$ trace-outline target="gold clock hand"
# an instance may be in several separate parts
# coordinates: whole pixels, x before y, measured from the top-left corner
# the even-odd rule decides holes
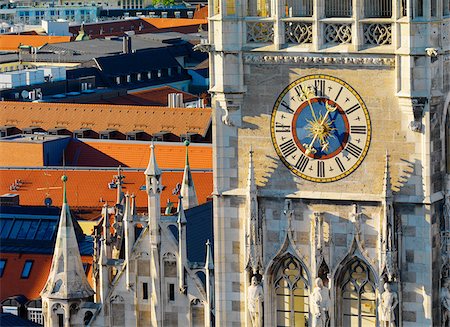
[[[325,141],[327,137],[324,132],[325,131],[324,124],[327,119],[330,112],[334,112],[337,108],[332,106],[327,102],[325,103],[327,112],[322,120],[320,121],[316,119],[315,121],[320,123],[318,127],[322,127],[319,130],[319,128],[315,130],[313,138],[309,145],[305,143],[305,144],[302,145],[306,148],[305,154],[309,155],[310,153],[314,154],[318,151],[312,147],[318,137],[321,139],[322,152],[329,148],[329,143]],[[322,135],[322,137],[319,136]]]
[[[318,121],[312,106],[310,99],[315,95],[313,91],[311,91],[310,87],[308,87],[306,92],[304,91],[302,91],[302,94],[300,98],[302,100],[307,100],[309,106],[313,117],[315,121]]]

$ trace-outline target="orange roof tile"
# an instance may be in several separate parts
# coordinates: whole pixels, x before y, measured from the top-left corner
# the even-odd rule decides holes
[[[46,282],[52,261],[52,255],[38,254],[4,253],[0,253],[0,258],[7,260],[4,272],[1,278],[0,296],[0,300],[3,300],[8,297],[15,295],[23,295],[30,299],[35,299],[39,297],[39,293],[43,288]],[[32,260],[34,261],[29,278],[25,279],[21,278],[22,269],[26,260]],[[92,264],[92,256],[82,256],[82,262]],[[90,267],[88,273],[88,280],[92,287],[92,267]]]
[[[30,143],[8,142],[0,142],[0,166],[8,166],[12,167],[16,166],[43,166],[44,164],[43,143]]]
[[[199,25],[206,25],[208,24],[207,19],[198,19],[178,18],[144,18],[142,19],[160,29],[186,26]]]
[[[92,170],[69,169],[0,169],[0,194],[11,193],[20,194],[20,205],[44,205],[44,200],[47,196],[52,198],[54,206],[61,206],[62,198],[61,176],[64,174],[68,176],[67,191],[68,204],[73,208],[82,207],[100,208],[106,200],[110,205],[116,203],[116,189],[109,189],[108,185],[117,171],[112,169]],[[136,194],[136,207],[147,207],[147,194],[139,189],[145,184],[145,178],[143,170],[139,171],[123,171],[124,178],[123,191]],[[183,171],[171,172],[165,171],[162,176],[162,183],[165,187],[161,195],[161,206],[165,207],[168,198],[174,203],[178,202],[177,195],[172,195],[172,190],[182,181]],[[213,185],[212,172],[197,172],[193,171],[192,175],[196,189],[199,203],[204,203],[211,194]],[[22,185],[17,191],[12,191],[8,188],[17,179],[21,179]]]
[[[168,131],[176,135],[180,135],[189,132],[195,133],[205,136],[209,128],[211,120],[211,108],[175,108],[140,106],[127,106],[96,104],[52,103],[37,103],[7,102],[0,102],[0,116],[3,123],[21,128],[32,126],[38,126],[46,130],[57,127],[61,127],[71,131],[83,128],[88,128],[97,132],[109,129],[116,129],[122,133],[126,133],[135,130],[142,130],[152,135],[161,131]]]
[[[65,42],[70,42],[70,36],[54,36],[32,35],[0,35],[0,50],[18,50],[18,46],[27,46],[40,47],[46,44],[60,43]]]
[[[204,6],[200,8],[195,10],[194,15],[194,19],[207,19],[208,17],[208,6]]]
[[[150,154],[150,142],[134,141],[94,140],[84,139],[71,141],[66,150],[66,163],[71,166],[94,167],[116,167],[120,165],[124,167],[137,168],[146,168]],[[155,148],[155,153],[160,167],[164,169],[183,169],[185,164],[185,156],[186,146],[182,143],[172,143],[158,142]],[[189,147],[189,160],[191,169],[212,169],[212,146],[209,144],[198,144],[192,143]]]

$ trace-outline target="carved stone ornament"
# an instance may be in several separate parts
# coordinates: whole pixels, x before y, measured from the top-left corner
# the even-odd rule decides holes
[[[441,310],[441,316],[442,322],[441,326],[446,327],[450,325],[450,295],[449,284],[449,280],[445,280],[441,288],[440,296]]]
[[[422,131],[423,123],[422,125],[423,112],[426,102],[427,104],[428,99],[424,97],[417,97],[411,99],[414,118],[414,120],[410,122],[409,126],[412,131],[416,132],[420,132]]]
[[[275,54],[271,55],[248,53],[244,55],[244,62],[248,64],[303,64],[307,66],[328,65],[372,67],[379,67],[393,68],[395,65],[395,57],[386,57],[382,58],[378,57],[360,57],[348,56],[344,57],[340,56],[317,56],[295,55],[279,55]]]

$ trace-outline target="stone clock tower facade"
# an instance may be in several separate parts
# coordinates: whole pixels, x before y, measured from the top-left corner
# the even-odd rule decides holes
[[[211,89],[214,111],[213,125],[214,159],[214,201],[215,323],[220,326],[450,326],[449,242],[450,186],[449,180],[450,24],[450,1],[444,0],[212,0],[210,4],[209,44],[200,45],[210,53]]]

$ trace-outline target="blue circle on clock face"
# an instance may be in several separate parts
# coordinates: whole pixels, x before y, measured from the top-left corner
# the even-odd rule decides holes
[[[330,112],[325,121],[331,129],[329,135],[326,139],[328,143],[328,149],[322,149],[320,138],[316,138],[313,144],[313,147],[317,152],[312,156],[316,159],[327,159],[333,157],[342,151],[347,143],[349,132],[349,124],[346,116],[342,109],[335,102],[328,99],[312,98],[310,103],[316,117],[313,116],[309,103],[307,101],[302,104],[295,113],[293,121],[294,140],[296,141],[298,147],[304,152],[306,151],[304,144],[309,145],[313,140],[314,136],[310,129],[311,126],[316,120],[321,122],[327,113],[326,102],[330,105],[337,108],[334,112]]]

